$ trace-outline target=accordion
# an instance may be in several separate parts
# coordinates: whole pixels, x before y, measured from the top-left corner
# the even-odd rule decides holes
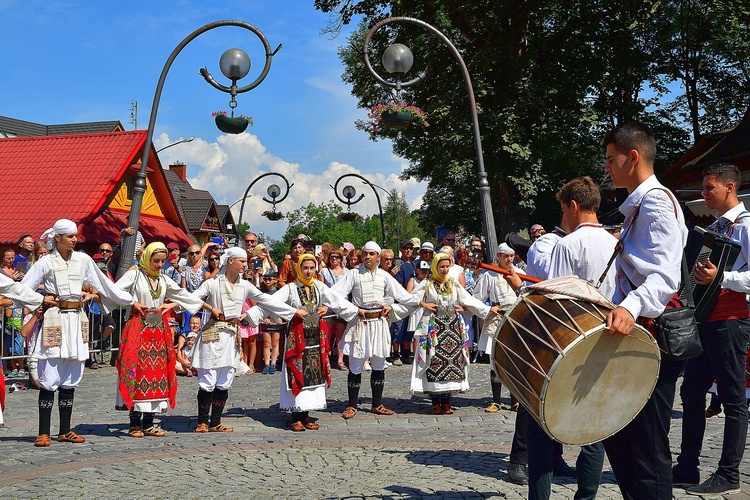
[[[698,322],[705,322],[712,312],[721,291],[721,285],[724,271],[731,271],[741,249],[741,245],[737,242],[727,238],[721,234],[710,230],[695,226],[688,236],[685,252],[685,256],[690,272],[690,284],[695,304],[695,317]],[[704,264],[708,258],[717,268],[717,273],[714,279],[707,285],[696,285],[693,269],[697,262]],[[679,295],[684,304],[684,292]]]

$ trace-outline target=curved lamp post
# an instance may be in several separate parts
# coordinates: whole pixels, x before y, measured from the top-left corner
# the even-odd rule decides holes
[[[155,151],[156,154],[168,148],[184,143],[188,143],[193,141],[195,139],[192,137],[188,137],[190,138],[183,139],[170,144],[159,149]]]
[[[380,28],[388,24],[401,23],[417,25],[435,35],[447,46],[459,65],[464,79],[469,99],[469,106],[476,149],[477,161],[477,186],[480,196],[483,231],[487,244],[486,248],[489,253],[494,252],[497,246],[497,239],[493,213],[491,204],[490,189],[484,164],[477,111],[473,88],[466,64],[457,49],[445,35],[434,27],[427,23],[418,19],[406,17],[391,17],[378,22],[369,30],[365,38],[362,50],[363,61],[367,69],[375,80],[382,85],[399,90],[412,85],[422,80],[426,76],[426,71],[421,72],[413,79],[403,83],[400,78],[411,69],[414,59],[411,50],[403,44],[393,44],[385,50],[382,59],[383,65],[387,72],[394,75],[396,81],[388,81],[383,78],[375,71],[370,62],[368,52],[369,43],[374,33]]]
[[[135,244],[143,198],[146,190],[147,166],[151,150],[157,112],[164,84],[169,70],[176,57],[186,45],[200,35],[213,29],[226,26],[234,26],[249,30],[259,38],[265,49],[265,65],[260,75],[249,85],[242,87],[237,87],[237,81],[248,74],[250,67],[250,60],[246,53],[238,49],[231,49],[222,55],[220,65],[222,73],[233,82],[230,87],[218,84],[208,72],[206,68],[201,68],[200,73],[207,82],[219,90],[231,94],[230,108],[236,106],[235,98],[237,94],[246,92],[258,86],[266,77],[270,69],[272,58],[280,49],[280,44],[273,52],[266,38],[260,30],[252,25],[243,21],[233,20],[223,20],[207,24],[195,30],[179,43],[170,55],[163,68],[158,81],[151,110],[147,134],[143,149],[143,155],[140,168],[133,189],[133,197],[128,219],[128,225],[134,229],[134,234],[125,236],[119,265],[117,273],[117,278],[121,277],[132,264],[129,257],[135,254]]]
[[[284,181],[285,189],[282,197],[281,187],[276,184],[269,185],[267,189],[267,194],[270,198],[270,199],[264,196],[262,200],[272,205],[274,213],[275,211],[276,204],[282,202],[288,195],[291,188],[294,184],[290,184],[288,180],[283,174],[272,172],[267,172],[256,177],[249,185],[240,201],[242,202],[240,209],[237,227],[238,231],[241,226],[245,203],[251,189],[259,180],[269,176],[278,176]],[[239,231],[237,235],[239,238]]]
[[[354,199],[356,195],[356,190],[353,186],[348,185],[343,188],[341,194],[345,197],[342,198],[338,190],[338,185],[344,178],[351,177],[355,177],[361,180],[366,184],[370,186],[377,200],[380,220],[382,242],[384,246],[386,242],[384,220],[381,201],[375,187],[369,180],[358,174],[352,173],[342,175],[338,178],[333,186],[331,186],[338,200],[347,205],[347,209],[350,210],[350,207],[363,199],[364,195],[360,194],[358,198]]]

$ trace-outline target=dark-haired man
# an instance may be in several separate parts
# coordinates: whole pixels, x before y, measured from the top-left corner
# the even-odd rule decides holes
[[[645,125],[635,122],[622,125],[608,132],[604,140],[606,151],[606,172],[610,174],[614,186],[627,188],[629,195],[619,210],[626,217],[621,235],[623,247],[616,260],[617,278],[613,302],[619,305],[607,315],[606,325],[611,335],[628,335],[632,330],[637,319],[647,325],[651,319],[661,315],[678,288],[681,278],[681,262],[687,235],[683,214],[673,194],[656,179],[653,168],[656,146],[653,134]],[[656,386],[650,398],[636,417],[623,429],[603,442],[624,499],[663,499],[672,497],[672,463],[668,437],[677,379],[685,363],[662,358]]]
[[[750,292],[750,272],[747,268],[750,257],[750,214],[736,196],[741,182],[739,169],[733,164],[720,163],[703,170],[703,194],[707,209],[716,210],[716,221],[710,228],[741,244],[742,249],[731,271],[717,277],[717,266],[708,259],[705,264],[696,263],[694,273],[697,284],[707,285],[714,279],[721,279],[721,293],[707,321],[698,325],[704,353],[687,361],[680,393],[683,403],[683,419],[681,451],[673,471],[674,484],[697,485],[700,480],[698,465],[705,428],[705,396],[715,379],[719,398],[724,406],[725,415],[722,451],[717,470],[703,483],[687,490],[691,495],[739,493],[739,467],[744,453],[748,424],[748,412],[745,387],[747,346],[750,339],[750,317],[745,294]]]
[[[18,240],[18,246],[13,263],[14,268],[20,263],[28,263],[32,257],[35,241],[31,234],[23,234]]]

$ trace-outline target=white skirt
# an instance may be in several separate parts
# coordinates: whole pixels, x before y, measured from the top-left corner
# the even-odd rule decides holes
[[[285,362],[282,366],[281,375],[280,408],[282,411],[295,412],[300,412],[322,410],[327,408],[326,394],[325,385],[314,388],[304,389],[295,397],[292,392],[290,387],[288,387],[287,370]]]
[[[491,355],[492,353],[494,339],[499,328],[502,316],[496,315],[491,315],[493,316],[485,321],[477,346],[478,350]]]
[[[391,345],[391,336],[388,321],[384,317],[372,319],[360,319],[349,324],[339,345],[339,347],[346,356],[361,359],[376,357],[384,358],[390,355]]]

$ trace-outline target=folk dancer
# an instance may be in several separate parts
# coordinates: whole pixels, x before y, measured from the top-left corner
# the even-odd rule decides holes
[[[32,311],[38,309],[42,303],[43,299],[42,295],[17,282],[14,281],[3,273],[0,273],[0,307],[24,307]],[[0,372],[0,425],[4,425],[3,413],[5,406],[5,380],[1,369]]]
[[[292,430],[298,432],[306,430],[317,430],[320,426],[309,418],[309,412],[326,408],[326,387],[331,387],[328,334],[328,324],[323,318],[330,309],[348,322],[357,316],[358,308],[346,300],[331,294],[330,289],[322,282],[316,279],[316,259],[314,255],[305,253],[299,256],[296,273],[296,280],[285,285],[274,294],[274,298],[284,302],[296,309],[303,308],[309,313],[304,319],[292,318],[284,349],[281,379],[280,410],[292,412]]]
[[[377,243],[370,241],[362,249],[363,263],[343,277],[330,291],[340,300],[351,294],[351,301],[358,309],[358,317],[348,323],[339,347],[349,358],[349,370],[347,382],[349,400],[348,406],[342,414],[345,419],[353,418],[357,412],[358,397],[361,384],[361,375],[368,357],[371,361],[372,371],[370,382],[372,393],[372,402],[371,413],[379,415],[391,415],[395,413],[382,403],[385,380],[385,359],[390,353],[391,338],[387,317],[392,308],[384,302],[388,296],[403,305],[417,307],[420,300],[410,294],[387,272],[379,268],[379,255],[381,250]]]
[[[194,314],[202,308],[204,303],[161,272],[169,252],[162,242],[152,242],[142,252],[138,268],[129,270],[117,281],[116,286],[132,294],[135,301],[132,307],[131,318],[123,328],[117,364],[119,379],[116,397],[116,410],[130,410],[130,423],[128,435],[132,437],[162,437],[166,432],[154,423],[154,413],[165,413],[168,407],[174,409],[177,390],[175,366],[176,355],[173,347],[174,339],[168,320],[169,313],[178,306]]]
[[[557,194],[563,215],[564,225],[574,230],[566,236],[558,239],[549,256],[547,272],[539,278],[548,279],[574,275],[593,284],[597,283],[613,253],[617,240],[599,224],[597,216],[601,201],[599,188],[590,177],[579,177],[565,184]],[[529,500],[549,499],[551,492],[551,479],[555,472],[555,460],[559,460],[552,440],[535,420],[529,418],[527,433],[529,461]],[[581,447],[576,466],[578,488],[574,499],[594,499],[598,491],[605,453],[603,444],[601,442]],[[612,299],[615,287],[615,270],[612,266],[608,271],[600,290],[605,297]],[[548,233],[537,240],[536,245],[552,233]]]
[[[464,309],[484,319],[492,313],[499,315],[501,310],[499,305],[488,306],[474,297],[452,278],[447,275],[453,262],[448,254],[438,253],[433,259],[431,265],[432,274],[412,291],[412,295],[419,299],[422,313],[416,329],[417,349],[412,369],[411,386],[412,394],[421,395],[426,394],[431,397],[433,415],[454,414],[450,401],[451,395],[469,390],[469,344],[468,329],[461,314]],[[394,304],[394,314],[404,307],[399,304]]]
[[[681,448],[673,474],[674,484],[698,485],[687,489],[688,494],[726,494],[739,492],[740,475],[739,470],[745,447],[748,424],[748,412],[745,388],[747,349],[750,338],[750,317],[745,294],[750,293],[750,272],[747,268],[750,257],[750,214],[736,196],[741,182],[739,169],[733,164],[721,163],[709,167],[703,171],[703,195],[707,208],[717,211],[717,221],[708,227],[741,244],[742,248],[732,270],[723,274],[719,298],[706,322],[698,324],[704,353],[687,361],[680,393],[684,407]],[[717,469],[701,485],[698,467],[705,427],[705,394],[711,387],[714,380],[725,414],[722,450]],[[705,264],[696,263],[694,273],[697,284],[706,285],[716,278],[717,266],[708,259]]]
[[[60,418],[58,442],[84,443],[85,438],[70,430],[74,393],[82,378],[85,361],[89,358],[88,343],[88,321],[81,307],[95,295],[83,291],[85,283],[95,289],[106,312],[115,305],[130,306],[133,302],[132,296],[119,288],[102,273],[91,258],[84,253],[74,251],[77,240],[77,228],[75,223],[67,219],[60,219],[41,236],[51,253],[42,257],[29,270],[21,283],[35,291],[42,283],[47,294],[44,299],[46,309],[42,327],[33,346],[32,357],[39,360],[38,367],[40,388],[39,399],[39,433],[34,446],[41,447],[51,446],[50,436],[51,417],[55,391],[59,392],[58,404]]]
[[[606,325],[611,335],[628,335],[637,320],[649,327],[650,319],[661,315],[679,287],[681,276],[681,264],[687,233],[683,214],[673,194],[657,181],[653,168],[656,146],[653,134],[645,125],[633,122],[622,125],[612,130],[605,136],[606,158],[605,170],[610,174],[614,186],[627,188],[629,195],[619,209],[625,217],[621,238],[623,248],[616,259],[617,279],[613,302],[619,305],[607,315]],[[668,437],[677,379],[685,363],[662,358],[656,386],[650,398],[638,415],[623,429],[604,441],[605,449],[624,499],[663,499],[672,497],[672,463]]]
[[[197,396],[198,406],[198,424],[194,432],[232,432],[233,429],[222,424],[221,418],[235,374],[240,361],[240,343],[241,339],[238,329],[239,321],[257,325],[259,318],[252,321],[247,313],[242,313],[242,307],[246,299],[254,300],[265,310],[290,321],[296,312],[303,317],[307,314],[303,309],[296,310],[280,301],[259,291],[256,287],[246,280],[241,279],[242,270],[247,264],[247,252],[239,247],[231,247],[222,254],[221,272],[214,278],[204,281],[193,294],[198,298],[206,300],[205,309],[210,310],[212,318],[200,333],[196,341],[191,361],[192,365],[198,372],[199,391]]]

